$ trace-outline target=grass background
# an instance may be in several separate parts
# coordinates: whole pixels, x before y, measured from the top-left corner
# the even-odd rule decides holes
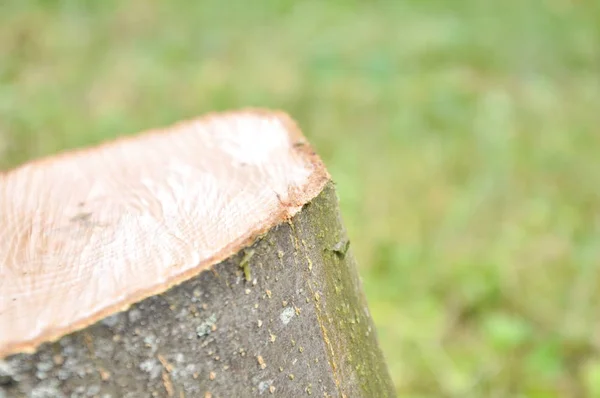
[[[592,0],[407,0],[399,1],[317,0],[89,1],[3,0],[0,4],[0,168],[6,169],[25,160],[188,118],[209,111],[251,106],[282,108],[297,119],[337,180],[342,207],[382,345],[399,397],[600,397],[600,179],[600,3]]]

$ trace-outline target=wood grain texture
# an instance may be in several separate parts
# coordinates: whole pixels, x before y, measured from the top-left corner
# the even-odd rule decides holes
[[[89,149],[75,151],[34,162],[0,175],[0,354],[0,358],[19,352],[32,352],[38,345],[82,328],[149,296],[158,294],[228,257],[280,222],[291,217],[320,192],[330,177],[295,125],[284,113],[257,110],[212,115]]]

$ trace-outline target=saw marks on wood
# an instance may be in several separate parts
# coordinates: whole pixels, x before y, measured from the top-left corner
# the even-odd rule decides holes
[[[266,111],[242,111],[214,115],[108,143],[98,147],[70,152],[34,162],[0,175],[0,353],[0,357],[23,351],[32,351],[39,344],[83,327],[148,296],[159,293],[226,258],[278,223],[292,216],[321,191],[329,176],[295,125],[285,114]]]

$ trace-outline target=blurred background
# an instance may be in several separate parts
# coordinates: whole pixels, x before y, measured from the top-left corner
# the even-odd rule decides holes
[[[344,216],[392,378],[400,397],[600,397],[600,28],[600,2],[592,0],[400,0],[394,1],[322,0],[82,1],[3,0],[0,4],[0,170],[30,159],[163,125],[211,111],[251,106],[272,107],[290,112],[326,162],[337,183]]]

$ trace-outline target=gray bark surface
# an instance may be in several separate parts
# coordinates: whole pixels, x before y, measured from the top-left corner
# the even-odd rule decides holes
[[[243,397],[266,396],[297,397],[391,397],[395,395],[361,288],[354,261],[340,217],[333,184],[329,183],[321,193],[289,222],[273,228],[250,247],[162,294],[150,297],[89,327],[42,346],[33,354],[17,354],[0,361],[0,398],[27,397],[99,397],[103,398],[166,397]]]

